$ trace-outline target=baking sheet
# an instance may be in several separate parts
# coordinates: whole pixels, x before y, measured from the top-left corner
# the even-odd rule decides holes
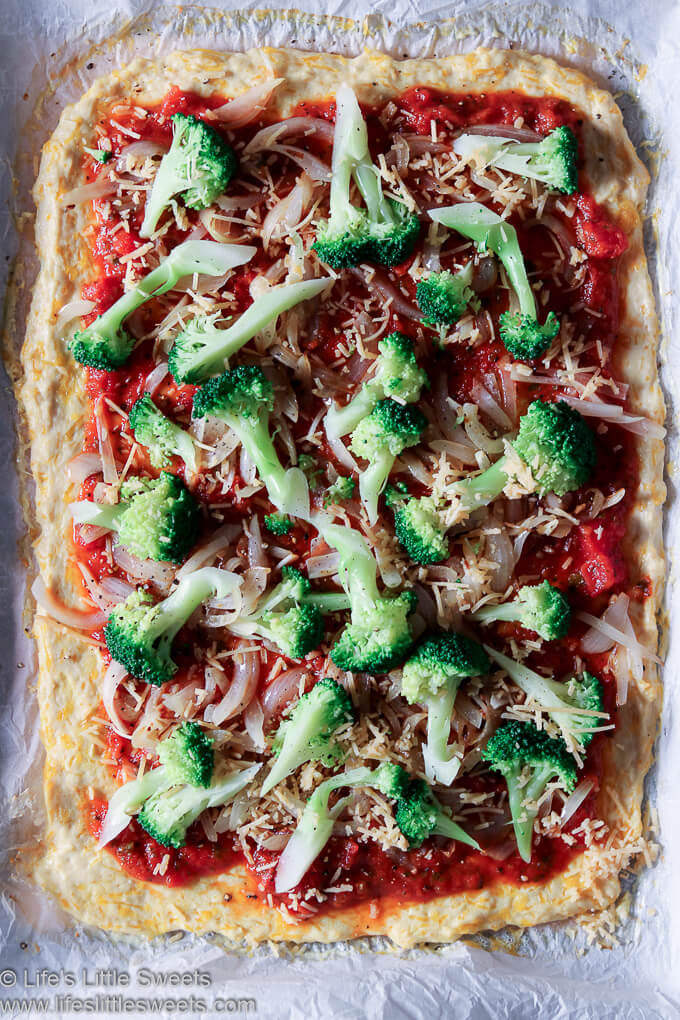
[[[680,862],[677,724],[680,696],[673,680],[678,642],[668,648],[667,693],[659,762],[647,786],[658,811],[662,849],[657,865],[634,882],[620,909],[622,923],[610,940],[611,948],[588,948],[582,934],[574,940],[564,925],[537,929],[526,935],[510,932],[491,945],[478,938],[438,949],[392,953],[384,943],[295,951],[268,948],[228,954],[214,940],[182,937],[143,944],[77,928],[40,895],[16,882],[12,874],[12,851],[41,821],[37,720],[30,688],[33,652],[24,635],[22,554],[15,541],[21,532],[10,385],[5,377],[0,392],[0,462],[4,483],[0,490],[0,519],[6,522],[0,560],[0,642],[3,649],[0,694],[0,847],[6,850],[0,894],[0,1011],[12,1015],[12,999],[32,1000],[32,1012],[61,1017],[77,1011],[103,1016],[218,1016],[231,1013],[273,1017],[356,1017],[557,1018],[651,1018],[680,1016]],[[0,8],[0,154],[7,173],[2,176],[0,291],[20,244],[30,245],[30,186],[40,145],[51,133],[64,103],[75,100],[95,78],[134,57],[196,47],[238,49],[267,44],[355,53],[366,45],[398,55],[435,56],[480,45],[515,46],[545,53],[585,70],[618,95],[631,136],[653,172],[647,229],[653,271],[664,330],[662,378],[672,424],[679,395],[675,329],[678,310],[672,285],[680,267],[673,227],[679,211],[676,183],[680,168],[680,135],[670,101],[680,85],[680,8],[670,0],[622,7],[607,0],[576,0],[568,6],[466,2],[440,5],[432,0],[381,0],[369,6],[364,0],[328,3],[322,16],[310,0],[288,15],[216,3],[211,8],[97,0],[2,0]],[[674,505],[677,436],[671,428],[666,547],[678,545],[680,523]],[[30,261],[9,293],[20,321],[31,276]],[[667,604],[672,624],[676,576],[672,562]],[[8,344],[21,342],[10,307]]]

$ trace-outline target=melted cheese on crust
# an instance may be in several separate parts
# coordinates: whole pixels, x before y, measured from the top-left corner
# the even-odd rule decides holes
[[[172,84],[205,95],[233,96],[272,76],[286,78],[271,104],[272,112],[284,118],[302,99],[321,100],[332,96],[340,81],[350,82],[362,102],[377,103],[417,83],[454,91],[520,90],[531,95],[560,96],[586,113],[583,135],[589,190],[628,234],[630,245],[621,262],[623,306],[618,350],[620,375],[628,385],[631,410],[662,422],[663,404],[656,373],[657,326],[643,246],[640,214],[648,178],[628,139],[615,101],[583,75],[540,56],[488,49],[439,60],[396,61],[370,50],[355,58],[269,49],[239,54],[184,51],[155,62],[140,59],[96,83],[77,104],[66,109],[44,152],[35,191],[37,207],[36,235],[42,268],[36,285],[22,358],[24,377],[19,392],[30,442],[40,534],[35,549],[43,580],[69,604],[78,604],[78,590],[64,537],[73,525],[66,504],[76,496],[65,474],[68,461],[82,449],[83,423],[88,411],[83,372],[76,370],[54,325],[59,307],[76,296],[88,272],[88,254],[81,237],[87,214],[84,208],[64,209],[59,196],[81,183],[82,138],[90,136],[92,124],[113,102],[134,96],[141,106],[158,103]],[[464,933],[545,922],[605,907],[619,895],[619,872],[640,841],[642,788],[658,723],[662,695],[655,665],[647,665],[642,683],[632,683],[627,704],[618,713],[616,738],[606,744],[602,790],[597,809],[612,833],[607,846],[593,845],[546,885],[503,885],[406,906],[386,899],[322,916],[301,925],[288,924],[280,912],[245,897],[250,887],[243,868],[174,889],[134,881],[107,852],[97,852],[83,822],[82,803],[88,787],[110,795],[114,785],[102,760],[93,754],[85,725],[97,710],[102,670],[100,655],[77,634],[43,617],[36,617],[34,630],[39,652],[39,697],[43,740],[46,748],[45,791],[49,823],[42,846],[26,863],[30,874],[72,914],[103,929],[152,935],[179,928],[196,932],[217,931],[230,940],[330,941],[383,933],[403,947],[426,941],[448,941]],[[650,577],[653,596],[630,607],[638,638],[648,646],[657,644],[656,616],[662,588],[661,525],[663,446],[660,441],[638,439],[642,478],[624,545],[632,573]],[[624,651],[615,668],[628,670]]]

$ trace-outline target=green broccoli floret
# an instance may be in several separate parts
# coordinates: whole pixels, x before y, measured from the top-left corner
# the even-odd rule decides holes
[[[440,835],[479,849],[479,844],[452,820],[450,809],[441,804],[435,797],[426,782],[420,779],[412,779],[398,800],[395,815],[396,824],[413,848],[418,848],[430,835]]]
[[[150,298],[160,296],[173,288],[181,278],[195,274],[220,276],[237,266],[247,263],[257,251],[251,246],[226,244],[210,241],[187,241],[175,247],[161,263],[84,330],[76,331],[68,347],[74,358],[81,363],[99,370],[112,371],[122,366],[128,359],[136,343],[123,327],[124,320]]]
[[[83,149],[94,161],[105,165],[112,157],[112,151],[108,150],[84,146]]]
[[[579,488],[587,482],[595,465],[596,453],[594,434],[580,414],[563,401],[551,403],[538,400],[531,403],[526,413],[521,417],[518,436],[511,444],[517,454],[531,468],[538,494],[553,492],[560,496]],[[465,509],[472,510],[489,504],[501,494],[509,479],[507,457],[503,456],[481,474],[458,483],[453,487]]]
[[[134,814],[142,809],[139,821],[156,840],[166,846],[182,846],[185,840],[186,829],[205,808],[226,803],[250,782],[261,766],[257,765],[218,781],[214,781],[214,755],[212,739],[206,735],[197,723],[185,722],[159,744],[157,751],[161,765],[147,772],[140,778],[126,782],[118,788],[110,799],[98,842],[98,847],[103,847],[123,831]]]
[[[231,632],[244,636],[257,635],[270,641],[290,658],[301,659],[320,644],[323,636],[323,621],[320,608],[305,599],[310,590],[309,581],[296,568],[284,567],[282,571],[283,579],[269,595],[260,600],[253,612],[228,625]]]
[[[179,456],[185,463],[191,472],[196,472],[196,449],[192,438],[189,433],[165,416],[154,403],[149,394],[144,394],[132,407],[129,414],[129,424],[136,441],[147,448],[151,464],[157,468],[169,466],[172,456]]]
[[[550,782],[558,781],[568,794],[575,788],[577,776],[574,761],[561,741],[550,738],[545,731],[539,730],[530,722],[521,722],[513,720],[503,724],[490,739],[482,753],[482,758],[490,767],[504,776],[508,790],[508,799],[518,850],[523,860],[527,862],[531,861],[531,847],[534,821],[538,810],[537,804]]]
[[[340,758],[340,750],[333,740],[333,734],[341,726],[354,719],[355,715],[351,701],[344,688],[331,678],[324,678],[316,683],[310,691],[299,699],[288,717],[281,722],[274,737],[272,747],[277,757],[262,787],[263,796],[305,762],[321,760],[328,767]]]
[[[251,365],[238,367],[210,380],[194,395],[193,416],[198,419],[210,414],[225,422],[236,434],[266,487],[270,499],[280,513],[309,520],[309,492],[307,480],[299,468],[284,469],[277,454],[269,428],[269,417],[274,405],[273,386],[258,366]]]
[[[234,772],[222,779],[215,780],[206,788],[189,785],[179,785],[153,793],[144,803],[136,819],[147,833],[161,845],[178,849],[185,845],[188,829],[207,808],[223,806],[231,802],[237,794],[246,787],[260,768],[259,764],[238,772]]]
[[[404,660],[413,643],[407,618],[415,609],[416,597],[412,591],[405,591],[395,596],[382,596],[377,589],[377,564],[363,536],[353,529],[332,523],[325,517],[317,516],[314,521],[325,541],[340,553],[340,578],[350,603],[351,621],[331,651],[331,659],[339,668],[350,671],[368,671],[372,673],[383,673]]]
[[[148,238],[153,233],[163,212],[173,197],[181,195],[186,207],[199,210],[206,208],[220,195],[224,193],[236,172],[238,163],[235,152],[216,130],[193,116],[179,113],[172,116],[173,138],[171,146],[160,162],[151,191],[146,200],[145,213],[139,237]]]
[[[368,461],[368,466],[360,473],[359,486],[361,499],[366,509],[370,523],[374,524],[378,518],[378,502],[380,494],[385,486],[395,460],[405,449],[418,443],[422,432],[427,427],[427,421],[421,411],[413,406],[400,404],[390,399],[377,401],[370,414],[363,418],[352,434],[350,448],[355,455]]]
[[[415,403],[420,397],[421,390],[427,381],[426,373],[418,366],[415,358],[413,341],[402,333],[394,332],[379,342],[376,368],[370,379],[364,383],[349,403],[342,407],[334,405],[329,409],[325,419],[326,432],[331,439],[340,437],[352,432],[363,418],[370,414],[379,400],[394,396],[407,403]]]
[[[410,255],[419,237],[420,223],[417,215],[408,211],[405,205],[383,195],[379,172],[373,165],[370,158],[366,125],[354,92],[348,85],[341,85],[336,94],[336,112],[329,208],[329,219],[320,225],[313,248],[322,260],[337,269],[368,261],[390,266],[400,263]],[[358,208],[350,202],[350,186],[353,177],[365,204],[365,209]]]
[[[250,305],[233,324],[223,329],[216,325],[217,316],[200,315],[188,321],[180,333],[176,336],[168,357],[168,369],[178,383],[200,384],[207,379],[224,371],[230,358],[269,324],[276,321],[279,315],[301,303],[317,296],[332,282],[328,276],[323,278],[281,285],[272,287]]]
[[[283,536],[288,534],[294,526],[294,522],[287,516],[283,514],[269,514],[264,516],[264,523],[267,530],[272,534],[278,536]]]
[[[361,767],[336,775],[321,783],[312,794],[279,860],[275,876],[275,889],[277,893],[287,892],[297,886],[326,845],[332,833],[335,821],[352,798],[348,796],[337,801],[333,808],[329,808],[329,798],[332,792],[341,787],[372,787],[394,801],[400,796],[409,777],[401,767],[393,763],[385,762],[375,769]]]
[[[515,315],[505,311],[500,317],[500,335],[506,348],[514,358],[532,360],[546,351],[559,331],[559,323],[553,312],[549,312],[543,325],[539,325],[534,293],[529,281],[515,228],[495,213],[478,203],[466,203],[434,210],[430,214],[433,219],[473,240],[480,250],[491,250],[501,260],[512,288],[518,300],[520,311]]]
[[[539,142],[518,143],[510,139],[500,137],[494,138],[463,134],[454,141],[453,149],[460,156],[474,156],[478,161],[518,175],[540,181],[552,189],[567,194],[572,194],[577,190],[578,176],[576,163],[578,147],[576,139],[571,129],[565,125],[556,128]]]
[[[169,777],[173,783],[187,783],[197,787],[210,787],[214,766],[214,758],[213,741],[196,722],[187,721],[180,724],[169,737],[160,742],[158,749],[158,756],[162,765],[166,767]]]
[[[140,558],[177,563],[181,563],[198,538],[200,513],[197,501],[178,477],[163,471],[158,479],[131,478],[120,486],[120,502],[114,505],[98,504],[88,500],[77,502],[71,508],[76,524],[90,524],[116,531],[121,545]]]
[[[324,469],[319,463],[317,459],[314,455],[306,453],[298,454],[298,466],[305,476],[308,482],[310,490],[314,492],[318,490],[321,486],[320,480],[324,473]]]
[[[475,295],[471,287],[473,265],[471,261],[463,269],[454,274],[447,270],[431,273],[418,283],[416,291],[417,302],[427,324],[434,325],[453,325],[461,318],[470,302],[474,299]]]
[[[472,615],[472,619],[478,622],[509,621],[519,623],[522,627],[534,631],[546,640],[557,640],[565,637],[569,630],[571,615],[570,605],[565,595],[546,580],[538,585],[520,587],[515,599],[507,603],[485,606]]]
[[[335,482],[326,490],[323,503],[324,507],[335,505],[353,498],[356,485],[356,481],[350,477],[338,476]]]
[[[405,498],[397,493],[392,495],[388,504],[393,511],[396,537],[413,562],[425,565],[439,563],[447,559],[449,555],[449,545],[446,530],[436,497],[430,496]]]
[[[426,706],[428,713],[427,741],[422,748],[427,778],[448,786],[453,782],[460,768],[460,760],[449,745],[452,712],[459,687],[465,679],[489,673],[490,662],[482,646],[460,634],[441,632],[421,641],[402,668],[401,693],[410,704],[418,703]]]
[[[184,576],[169,597],[154,605],[150,594],[139,589],[129,595],[125,602],[114,608],[104,629],[106,645],[113,659],[121,664],[133,676],[148,683],[160,686],[174,676],[178,667],[171,657],[173,639],[200,605],[213,596],[224,598],[238,587],[240,579],[235,574],[214,568],[205,567]]]
[[[596,727],[610,717],[603,710],[604,701],[602,682],[589,672],[562,682],[545,677],[499,652],[485,645],[485,649],[493,661],[503,668],[518,687],[546,711],[561,730],[565,739],[570,745],[575,743],[584,749],[591,743]]]

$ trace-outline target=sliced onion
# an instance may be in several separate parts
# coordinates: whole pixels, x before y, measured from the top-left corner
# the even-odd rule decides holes
[[[331,437],[326,432],[327,443],[337,461],[350,470],[358,473],[359,469],[358,464],[341,439],[337,437]]]
[[[104,482],[108,484],[117,484],[119,478],[107,423],[103,398],[99,398],[95,404],[94,413]]]
[[[515,554],[514,547],[505,529],[501,525],[498,533],[489,532],[485,534],[485,549],[484,558],[490,561],[494,564],[490,577],[491,589],[496,592],[504,592],[511,580],[515,563]]]
[[[169,371],[167,362],[161,362],[152,370],[146,378],[144,386],[144,392],[153,395],[168,374]]]
[[[122,579],[113,577],[105,577],[101,582],[97,582],[91,572],[84,563],[78,563],[83,579],[92,600],[97,607],[104,612],[109,612],[112,607],[121,603],[134,591],[134,587]]]
[[[564,257],[566,257],[574,243],[570,230],[566,223],[551,215],[544,213],[541,218],[527,221],[523,224],[524,228],[543,227],[548,230],[554,237]]]
[[[455,709],[456,713],[463,717],[468,723],[476,729],[481,729],[484,723],[484,716],[476,704],[463,692],[459,692],[456,698],[455,705]]]
[[[625,622],[628,617],[629,596],[624,593],[614,597],[601,616],[602,620],[618,630],[623,631],[625,627]],[[616,642],[614,637],[606,634],[599,628],[591,627],[584,635],[581,641],[582,651],[591,654],[601,653],[610,650]]]
[[[590,624],[592,628],[599,631],[605,636],[613,639],[613,642],[621,645],[644,659],[649,659],[660,665],[662,661],[654,651],[641,644],[632,633],[627,633],[613,626],[602,618],[597,618],[586,612],[577,612],[575,617],[586,623]]]
[[[467,435],[474,446],[488,454],[497,454],[502,453],[504,447],[502,438],[495,438],[490,435],[488,431],[482,424],[479,419],[476,405],[472,404],[463,404],[463,412],[465,416],[464,429]]]
[[[329,143],[333,141],[334,125],[324,119],[308,117],[292,117],[263,128],[255,134],[245,148],[243,154],[245,156],[267,149],[279,143],[285,138],[314,135]]]
[[[487,292],[496,285],[498,274],[496,262],[492,256],[481,256],[473,268],[472,285],[472,289],[478,294],[482,294]]]
[[[310,556],[306,561],[307,572],[310,579],[315,579],[333,576],[337,573],[340,565],[340,555],[337,551],[333,551],[316,556]]]
[[[102,625],[106,620],[106,613],[99,611],[86,611],[69,608],[46,587],[42,577],[37,576],[31,588],[31,592],[39,607],[51,618],[58,622],[75,629],[91,631]]]
[[[571,794],[569,795],[564,803],[560,816],[560,820],[561,826],[564,826],[573,816],[589,795],[595,786],[595,780],[591,778],[583,778],[578,784]]]
[[[290,235],[299,224],[313,196],[313,183],[307,174],[303,173],[287,196],[276,203],[269,211],[264,220],[261,233],[263,246],[267,250],[272,239],[279,239]]]
[[[256,696],[251,701],[244,713],[244,723],[245,729],[251,739],[256,750],[264,750],[266,746],[266,741],[263,728],[264,717],[264,713],[259,700]]]
[[[93,474],[99,474],[102,470],[102,462],[98,453],[81,453],[72,458],[67,465],[67,471],[69,479],[73,484],[80,485]]]
[[[264,716],[266,722],[279,713],[293,698],[297,696],[300,685],[300,680],[307,677],[309,670],[304,666],[297,666],[281,673],[267,686],[261,699]]]
[[[200,567],[211,564],[217,554],[231,545],[241,533],[241,525],[229,523],[220,527],[213,535],[210,541],[199,547],[177,572],[176,576],[178,580],[191,573]]]
[[[497,425],[506,430],[510,430],[513,423],[508,415],[495,399],[485,386],[484,386],[476,379],[472,389],[472,397],[482,412]]]
[[[131,143],[123,147],[118,154],[117,160],[124,164],[127,157],[134,157],[132,158],[162,156],[166,151],[165,147],[149,140],[139,140]]]
[[[248,531],[248,547],[247,554],[248,562],[251,567],[268,567],[268,562],[267,557],[264,549],[260,526],[258,518],[254,516],[250,519]]]
[[[562,399],[586,417],[596,417],[601,420],[616,424],[627,430],[648,438],[663,439],[666,434],[666,429],[661,425],[643,416],[636,416],[625,413],[622,407],[601,402],[588,400],[582,400],[565,394]]]
[[[204,720],[218,726],[242,712],[250,702],[256,693],[260,674],[260,657],[257,651],[239,651],[233,657],[233,671],[231,683],[223,699],[216,704],[207,706],[204,712]]]
[[[115,704],[116,695],[120,684],[128,674],[126,668],[116,661],[112,659],[105,673],[102,684],[102,701],[112,727],[120,736],[129,737],[131,731],[119,714]]]
[[[385,274],[379,271],[375,271],[369,282],[361,269],[354,267],[348,271],[362,281],[368,290],[377,290],[385,300],[390,302],[391,310],[412,320],[420,322],[422,314],[416,307],[406,300],[397,288],[388,278]]]
[[[543,136],[529,129],[523,128],[517,128],[506,125],[496,124],[481,124],[466,127],[465,132],[467,134],[491,137],[504,137],[517,142],[540,142]]]
[[[517,382],[513,377],[510,368],[511,363],[509,359],[503,358],[497,365],[499,379],[501,390],[503,406],[506,413],[511,422],[513,427],[517,420]]]
[[[445,237],[444,233],[439,234],[439,223],[432,222],[429,226],[424,244],[422,260],[423,266],[427,271],[435,273],[441,270],[440,252]]]
[[[325,162],[315,155],[293,146],[280,146],[273,147],[273,151],[286,156],[298,165],[301,169],[305,171],[313,181],[327,183],[331,178],[331,172],[329,167]]]
[[[114,545],[112,554],[115,563],[130,576],[138,580],[155,583],[160,589],[168,589],[175,575],[175,569],[172,565],[151,560],[139,559],[122,546]]]
[[[82,299],[75,299],[63,305],[58,314],[55,325],[56,330],[59,332],[73,319],[87,315],[94,309],[95,305],[93,301]]]
[[[211,111],[212,116],[219,120],[221,124],[233,129],[242,127],[257,119],[264,110],[277,87],[284,82],[285,78],[273,78],[253,86],[243,93]]]
[[[88,201],[112,195],[116,192],[115,184],[107,177],[100,177],[93,182],[76,187],[64,193],[61,197],[61,204],[68,206],[77,205]]]
[[[249,209],[258,205],[264,200],[264,195],[254,192],[241,195],[227,195],[219,196],[216,200],[216,205],[222,210],[226,212],[231,212],[244,209]]]

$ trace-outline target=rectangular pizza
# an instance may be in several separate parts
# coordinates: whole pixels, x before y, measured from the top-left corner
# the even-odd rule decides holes
[[[489,49],[441,59],[397,61],[374,51],[353,58],[268,48],[242,53],[195,51],[135,62],[97,81],[62,117],[44,150],[36,188],[36,242],[41,262],[23,351],[20,395],[35,484],[37,578],[33,586],[48,828],[26,864],[35,880],[76,918],[106,930],[151,935],[169,931],[218,932],[230,940],[333,941],[383,933],[401,946],[598,912],[617,901],[621,871],[646,848],[640,806],[660,711],[656,621],[662,589],[663,407],[656,371],[656,322],[640,227],[647,181],[612,97],[581,74],[540,56]]]

